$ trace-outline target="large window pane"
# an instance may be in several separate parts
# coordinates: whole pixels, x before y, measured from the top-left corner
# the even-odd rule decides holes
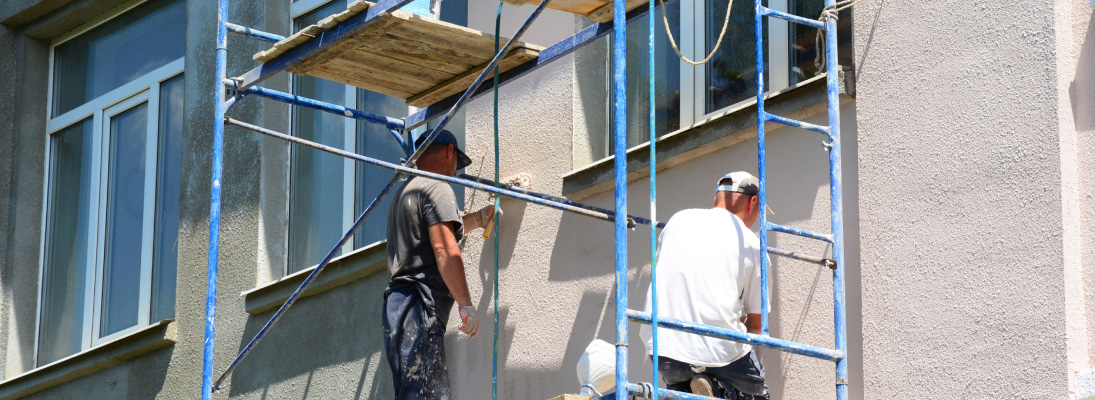
[[[153,0],[56,47],[55,52],[53,111],[55,117],[177,59],[184,55],[185,33],[185,1]]]
[[[357,125],[357,153],[367,156],[395,163],[400,163],[400,158],[405,156],[398,142],[385,126],[361,121]],[[357,175],[355,217],[365,209],[394,175],[392,171],[356,162],[356,171]],[[386,239],[385,217],[392,197],[388,196],[377,207],[369,219],[354,235],[355,248],[364,246]],[[357,94],[357,103],[362,109],[383,115],[398,116],[408,112],[404,100],[369,91],[358,89]]]
[[[627,144],[629,148],[649,141],[650,133],[650,111],[649,78],[651,74],[649,59],[650,51],[648,21],[649,15],[628,25],[626,37],[628,118],[627,123]],[[665,30],[665,24],[662,19],[662,11],[660,7],[655,13],[655,64],[653,73],[655,77],[655,130],[657,137],[680,129],[681,94],[680,60],[672,49]],[[668,12],[667,18],[675,38],[680,39],[680,2],[673,2],[666,5]],[[605,156],[614,154],[615,149],[609,136]],[[609,133],[615,129],[609,117]],[[609,115],[613,112],[610,108]]]
[[[42,290],[39,347],[37,365],[44,365],[80,351],[82,342],[85,319],[86,272],[88,268],[89,215],[93,206],[93,187],[96,182],[92,176],[95,151],[92,121],[88,119],[56,133],[51,137],[52,159],[46,226],[45,262]]]
[[[344,232],[345,176],[346,161],[343,157],[293,145],[291,152],[290,185],[288,274],[318,264],[337,242]],[[338,148],[345,149],[345,129],[346,117],[297,106],[293,108],[293,134],[298,137]],[[295,76],[294,81],[294,93],[309,98],[346,106],[346,85],[308,76]],[[345,10],[345,2],[335,1],[295,20],[296,29],[300,29],[332,14]]]
[[[141,270],[144,229],[146,155],[147,126],[147,103],[143,103],[112,118],[110,122],[110,148],[106,218],[106,245],[103,265],[102,296],[102,313],[99,336],[106,336],[137,324],[139,315]]]
[[[157,210],[155,226],[154,258],[152,284],[151,321],[157,321],[174,317],[177,269],[178,243],[178,222],[181,170],[181,150],[184,103],[183,75],[180,75],[161,84],[159,112],[159,150],[157,180]]]
[[[736,1],[732,6],[729,24],[719,49],[712,60],[706,65],[705,113],[713,112],[741,101],[756,96],[756,50],[754,8],[752,2]],[[705,55],[711,52],[719,38],[726,16],[728,0],[703,0],[705,4]],[[767,42],[767,17],[761,29]],[[767,52],[765,52],[765,68],[767,72]],[[766,86],[768,80],[766,71],[765,78]]]

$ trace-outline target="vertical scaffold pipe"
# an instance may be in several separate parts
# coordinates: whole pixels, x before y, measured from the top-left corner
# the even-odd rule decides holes
[[[834,318],[835,340],[836,350],[847,355],[845,284],[844,244],[843,227],[842,186],[839,99],[839,69],[837,57],[837,18],[827,18],[826,23],[826,53],[828,122],[831,134],[831,147],[829,147],[830,177],[831,220],[833,242],[833,257],[837,266],[833,272]],[[836,372],[836,391],[838,400],[846,400],[848,396],[848,377],[847,356],[837,361]],[[826,0],[826,7],[832,7],[836,0]]]
[[[493,218],[495,219],[493,260],[494,264],[493,301],[492,377],[492,400],[497,400],[498,376],[498,342],[500,316],[499,315],[500,289],[500,256],[499,252],[501,228],[500,201],[501,196],[494,196],[494,211]],[[498,89],[500,82],[500,71],[496,65],[493,77],[493,129],[494,151],[494,185],[497,189],[500,185],[500,163],[499,110]],[[499,0],[497,10],[494,40],[494,51],[496,55],[499,51],[499,40],[503,6],[503,2]]]
[[[223,153],[223,146],[225,103],[224,99],[227,56],[226,52],[227,22],[227,0],[218,0],[217,16],[216,57],[214,92],[213,144],[211,166],[210,222],[208,250],[207,286],[206,301],[202,380],[202,399],[207,400],[212,398],[212,376],[215,336],[215,318],[217,287],[219,247],[219,234]]]
[[[615,211],[615,246],[616,345],[616,400],[626,400],[628,396],[627,384],[628,350],[627,320],[626,313],[628,307],[627,282],[627,218],[623,217],[627,215],[627,191],[626,160],[627,156],[626,91],[626,11],[625,0],[613,0],[613,37],[612,52],[614,71],[613,79],[614,127],[614,151],[615,183],[614,195]]]
[[[763,22],[764,18],[762,0],[755,0],[755,49],[757,100],[757,133],[759,190],[758,197],[760,210],[766,210],[766,172],[764,98],[765,87],[764,83]],[[762,334],[769,335],[769,325],[768,312],[770,307],[769,300],[769,259],[767,255],[767,217],[766,212],[762,211],[759,217],[759,234],[761,278],[761,300]]]
[[[648,121],[649,129],[649,162],[650,184],[649,188],[650,200],[650,216],[651,220],[657,221],[656,190],[656,104],[655,73],[656,69],[655,60],[655,0],[649,2],[648,27],[649,46],[648,57],[649,117]],[[651,280],[651,312],[652,322],[651,326],[652,334],[652,362],[654,366],[652,376],[652,385],[657,387],[659,380],[659,356],[658,347],[659,341],[658,332],[657,259],[657,228],[652,223],[650,230]]]

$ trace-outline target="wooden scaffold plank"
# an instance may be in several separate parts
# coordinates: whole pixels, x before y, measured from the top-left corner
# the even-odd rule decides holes
[[[411,106],[424,107],[466,89],[494,56],[494,36],[480,31],[397,10],[382,15],[378,20],[289,67],[285,70],[300,75],[310,75],[405,99]],[[319,40],[326,31],[337,28],[339,23],[368,10],[372,3],[357,0],[345,11],[322,20],[275,44],[272,48],[255,54],[254,59],[260,62],[267,62],[311,40]],[[517,42],[499,64],[500,70],[505,71],[536,58],[543,47]],[[509,39],[501,38],[503,43]]]

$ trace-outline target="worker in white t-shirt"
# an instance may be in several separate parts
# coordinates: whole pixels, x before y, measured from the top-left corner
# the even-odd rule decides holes
[[[657,255],[657,281],[659,297],[659,318],[672,318],[757,334],[761,331],[761,303],[759,238],[749,229],[759,218],[759,180],[748,172],[740,171],[725,175],[718,181],[713,208],[683,210],[673,215],[661,233]],[[668,389],[715,397],[750,400],[769,398],[764,379],[764,371],[751,345],[667,329],[659,329],[659,372]],[[640,332],[649,354],[653,354],[651,328],[645,324]],[[651,313],[651,293],[648,288],[645,312]]]

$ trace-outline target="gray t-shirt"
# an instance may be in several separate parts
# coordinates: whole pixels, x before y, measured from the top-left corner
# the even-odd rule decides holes
[[[453,190],[448,184],[432,179],[420,177],[413,177],[401,188],[395,194],[389,210],[387,233],[387,252],[390,277],[389,287],[404,284],[410,284],[417,287],[427,303],[433,303],[432,294],[436,293],[451,296],[448,289],[439,273],[436,260],[430,240],[428,229],[433,224],[451,221],[455,223],[455,237],[458,242],[463,234],[462,220]]]

